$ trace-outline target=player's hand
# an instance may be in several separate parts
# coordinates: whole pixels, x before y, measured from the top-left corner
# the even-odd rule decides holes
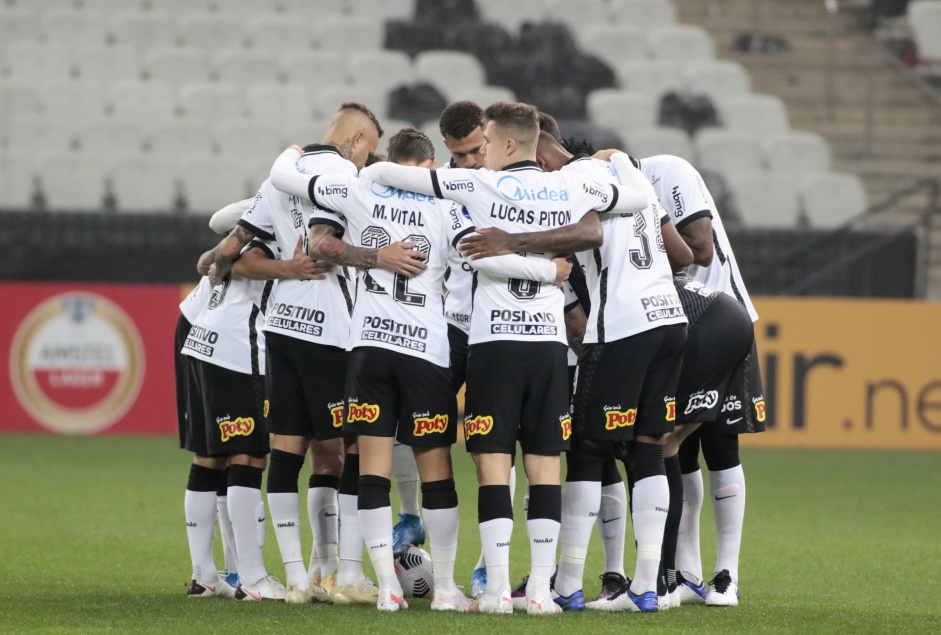
[[[610,161],[611,156],[612,156],[616,153],[621,152],[621,150],[615,149],[607,149],[598,151],[593,155],[593,158],[605,161]]]
[[[286,261],[287,267],[287,273],[289,278],[299,280],[321,280],[325,279],[325,274],[333,270],[332,264],[312,260],[303,250],[304,242],[303,237],[299,237],[291,261]]]
[[[201,255],[197,264],[197,270],[200,276],[204,276],[209,274],[210,268],[214,262],[215,256],[215,250],[209,250]]]
[[[215,286],[221,283],[223,276],[218,276],[218,269],[215,263],[212,263],[209,268],[207,274],[209,277],[211,285]]]
[[[410,277],[417,275],[428,268],[425,262],[426,255],[414,249],[418,246],[413,243],[397,242],[378,250],[377,265],[384,269]]]
[[[476,259],[510,254],[515,252],[513,235],[500,229],[491,227],[478,229],[472,234],[459,241],[458,247],[465,258]]]
[[[552,261],[556,266],[556,276],[554,284],[561,287],[564,282],[569,278],[573,267],[572,262],[564,256],[558,256],[552,259]]]

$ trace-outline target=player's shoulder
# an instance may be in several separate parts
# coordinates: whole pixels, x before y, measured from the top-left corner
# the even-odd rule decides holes
[[[698,171],[685,159],[679,156],[662,154],[663,155],[656,155],[638,160],[638,166],[642,173],[650,179],[653,176],[658,176],[664,178],[668,176],[673,179],[698,176]]]
[[[303,173],[313,175],[327,174],[341,176],[355,176],[359,173],[354,163],[340,155],[339,151],[333,146],[322,144],[316,144],[311,146],[307,146],[308,150],[298,158],[297,167]]]

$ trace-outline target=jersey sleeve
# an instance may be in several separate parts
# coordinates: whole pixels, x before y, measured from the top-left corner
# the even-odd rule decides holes
[[[267,240],[259,238],[255,238],[244,248],[242,253],[254,248],[260,250],[270,259],[278,259],[280,256],[280,250],[277,245],[276,241]]]
[[[461,168],[449,168],[441,170],[431,170],[431,178],[434,196],[438,198],[447,198],[458,202],[464,205],[468,205],[468,200],[474,195],[475,191],[479,192],[482,181],[482,175],[488,172]]]
[[[309,192],[313,180],[310,174],[302,173],[297,166],[297,161],[302,155],[295,150],[288,148],[278,157],[273,165],[269,174],[269,180],[277,189],[300,198],[308,199],[312,198]]]
[[[446,233],[448,240],[452,247],[456,248],[459,241],[464,237],[474,232],[475,228],[465,207],[459,204],[453,202],[443,203],[440,207],[447,207],[447,214]]]
[[[363,169],[360,173],[360,177],[388,186],[392,186],[402,190],[419,193],[429,196],[443,197],[438,195],[433,184],[433,175],[435,171],[424,168],[411,166],[403,166],[387,162],[379,162]]]
[[[529,258],[516,254],[503,255],[467,261],[473,268],[495,277],[530,280],[542,282],[554,282],[557,274],[557,269],[554,262],[541,258]]]
[[[679,168],[665,171],[661,185],[660,202],[666,208],[678,230],[690,222],[702,218],[712,218],[711,205],[705,194],[705,186],[700,175],[692,166],[686,165],[684,170]]]
[[[276,196],[277,191],[269,181],[265,181],[257,193],[251,206],[246,210],[237,223],[257,237],[267,240],[275,240],[275,233],[273,218],[277,210],[272,208],[276,203]]]

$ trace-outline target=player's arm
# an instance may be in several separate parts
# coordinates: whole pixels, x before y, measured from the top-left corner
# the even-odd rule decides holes
[[[482,228],[462,239],[459,244],[459,249],[468,260],[472,260],[521,252],[554,253],[574,252],[597,248],[603,244],[603,233],[598,213],[588,212],[575,224],[537,232],[509,233],[496,228]]]
[[[470,261],[471,266],[478,270],[493,276],[506,278],[531,280],[550,283],[560,286],[568,279],[572,269],[572,263],[562,256],[547,260],[539,258],[527,258],[514,253],[485,259]]]
[[[310,190],[316,178],[302,172],[297,168],[297,160],[302,156],[303,152],[298,146],[294,145],[284,150],[274,163],[269,174],[269,179],[272,185],[279,190],[306,200],[312,200]]]
[[[325,274],[330,273],[334,267],[331,263],[315,262],[303,252],[303,238],[299,237],[291,260],[285,260],[276,258],[267,245],[259,241],[253,241],[248,248],[234,264],[232,270],[233,274],[245,278],[255,280],[292,279],[301,280],[321,280],[326,278]]]
[[[679,271],[694,263],[694,253],[679,234],[671,221],[669,215],[664,215],[661,220],[661,233],[665,249],[673,271]]]
[[[446,198],[442,195],[440,181],[444,177],[439,177],[437,171],[415,166],[403,166],[388,162],[379,162],[363,169],[360,173],[361,178],[372,180],[382,185],[392,186],[402,190],[414,192],[439,198]],[[452,178],[461,174],[474,171],[454,168],[442,171],[448,173],[448,177]],[[463,202],[458,192],[453,193],[449,192],[447,197],[459,202]]]
[[[331,224],[316,222],[311,225],[308,241],[308,253],[310,257],[343,266],[352,266],[364,268],[378,267],[410,277],[417,275],[426,269],[425,255],[413,249],[417,246],[413,243],[397,242],[382,248],[371,248],[354,246],[341,240],[336,235],[337,228]]]
[[[249,198],[229,205],[214,213],[209,222],[209,226],[216,234],[226,235],[244,214],[252,205],[255,199]]]
[[[213,264],[215,256],[215,250],[208,250],[202,254],[197,263],[197,271],[201,277],[209,274],[211,265]]]
[[[691,250],[694,258],[693,263],[705,267],[711,264],[714,254],[713,231],[712,227],[711,216],[700,216],[700,217],[685,223],[678,230],[679,234]]]
[[[215,249],[214,264],[213,271],[209,274],[213,285],[219,284],[231,271],[233,263],[238,259],[243,249],[255,238],[255,234],[242,224],[237,224],[230,234],[223,239]]]
[[[583,340],[587,326],[587,316],[580,303],[575,303],[572,307],[567,307],[564,314],[567,339],[570,347],[574,350],[576,354],[581,354]]]

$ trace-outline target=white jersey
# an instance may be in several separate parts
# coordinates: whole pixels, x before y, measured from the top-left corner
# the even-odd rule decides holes
[[[242,373],[260,375],[265,373],[265,348],[264,337],[261,331],[267,310],[273,281],[253,280],[228,275],[224,281],[212,288],[208,303],[193,323],[183,347],[183,354],[223,368]],[[276,258],[269,245],[257,240],[245,248],[259,247],[264,250],[269,258]]]
[[[470,328],[470,321],[473,302],[473,268],[455,248],[448,252],[448,261],[445,276],[445,286],[447,291],[444,301],[444,310],[446,321],[468,334]],[[437,169],[446,169],[454,167],[449,162]]]
[[[659,155],[639,160],[639,168],[652,184],[659,199],[670,215],[678,231],[687,223],[702,217],[711,217],[715,253],[711,264],[707,267],[692,265],[687,268],[687,273],[692,279],[735,298],[744,305],[754,322],[758,316],[745,287],[730,244],[712,197],[697,170],[684,159],[669,155]]]
[[[203,276],[200,280],[198,284],[186,297],[179,305],[181,312],[188,322],[193,323],[208,303],[212,288],[210,281],[208,276]]]
[[[345,268],[338,267],[326,280],[305,281],[289,279],[279,280],[275,287],[272,303],[265,325],[264,330],[324,345],[347,348],[349,340],[353,285]],[[307,201],[280,191],[267,179],[262,185],[252,206],[238,222],[258,237],[277,241],[282,259],[292,259],[299,238],[303,240],[303,249],[307,251],[308,222],[314,207]],[[297,162],[297,168],[306,174],[315,175],[323,174],[356,176],[356,165],[341,157],[333,146],[318,146],[316,150],[303,154]]]
[[[652,188],[647,188],[648,207],[632,214],[602,213],[603,244],[597,249],[579,254],[579,262],[583,265],[590,293],[591,306],[584,343],[611,342],[666,325],[687,323],[673,280],[672,273],[660,230],[660,221],[663,211]],[[561,171],[577,173],[584,177],[618,183],[618,175],[611,163],[580,155],[569,162]]]
[[[459,204],[353,177],[337,177],[324,175],[317,178],[308,190],[318,209],[311,217],[311,224],[325,223],[337,226],[345,232],[348,240],[354,245],[381,248],[396,242],[413,242],[426,257],[427,269],[417,276],[410,278],[376,267],[372,268],[359,277],[350,347],[375,346],[421,358],[441,367],[448,367],[450,362],[447,323],[442,309],[441,290],[450,252],[461,237],[473,231],[473,227]]]

